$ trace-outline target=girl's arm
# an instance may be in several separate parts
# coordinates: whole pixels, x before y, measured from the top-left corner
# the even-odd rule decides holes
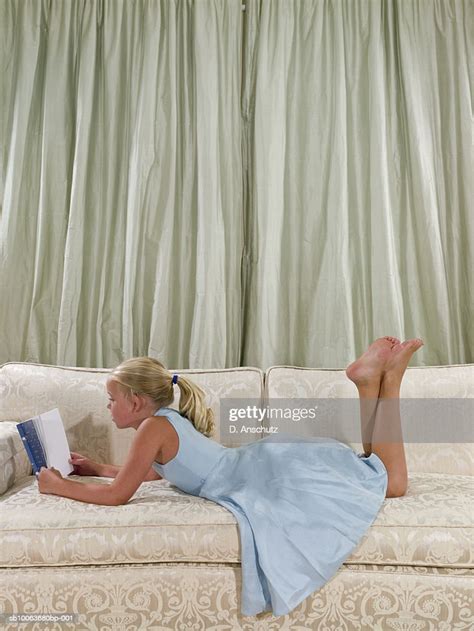
[[[84,502],[105,505],[118,505],[127,503],[140,485],[146,479],[158,451],[161,447],[163,442],[161,424],[156,422],[157,417],[153,417],[142,422],[137,431],[125,463],[119,470],[112,484],[104,484],[84,483],[62,478],[58,471],[43,468],[38,475],[38,483],[40,492],[54,494]]]
[[[115,478],[117,475],[121,467],[116,465],[99,463],[79,453],[71,451],[70,453],[71,457],[69,461],[73,466],[74,470],[73,473],[82,476],[95,476]],[[145,481],[163,479],[151,467],[145,478]]]
[[[100,470],[99,476],[104,477],[115,478],[119,472],[122,467],[120,466],[109,464],[102,464]],[[162,479],[162,477],[151,467],[143,481],[149,481]]]
[[[114,506],[120,503],[112,488],[112,484],[84,483],[67,479],[61,477],[60,473],[55,470],[47,469],[43,468],[38,475],[38,482],[40,493],[54,494],[79,501],[96,504]]]

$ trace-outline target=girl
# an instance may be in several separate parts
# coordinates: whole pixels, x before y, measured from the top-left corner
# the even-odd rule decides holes
[[[237,448],[227,448],[209,439],[214,427],[212,411],[205,405],[203,392],[186,378],[171,374],[156,360],[146,357],[127,360],[112,371],[107,383],[110,413],[118,428],[134,427],[137,431],[125,464],[121,467],[99,464],[77,453],[71,454],[76,474],[115,477],[110,485],[83,483],[63,478],[57,470],[43,468],[38,477],[39,491],[95,504],[118,505],[126,503],[144,480],[165,478],[183,491],[217,502],[233,513],[238,523],[241,545],[242,587],[242,614],[251,616],[271,609],[276,616],[286,614],[329,580],[355,548],[375,518],[384,499],[402,496],[407,489],[407,475],[399,412],[399,392],[402,379],[411,356],[423,343],[418,338],[401,343],[394,337],[383,337],[375,341],[361,357],[347,368],[346,373],[359,389],[364,454],[358,455],[348,446],[336,440],[294,437],[281,441],[277,434]],[[180,388],[179,412],[168,407],[174,400],[173,385]]]

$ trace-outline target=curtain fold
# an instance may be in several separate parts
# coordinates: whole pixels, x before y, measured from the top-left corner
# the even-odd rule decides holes
[[[249,86],[255,82],[249,131],[253,154],[247,215],[255,224],[250,248],[242,362],[246,364],[344,367],[374,339],[385,334],[424,338],[425,345],[412,364],[441,364],[473,361],[474,330],[472,326],[473,214],[472,104],[469,72],[473,57],[474,4],[460,0],[435,0],[367,2],[247,0],[247,16],[253,67],[246,75]]]
[[[474,4],[469,0],[297,0],[246,0],[243,13],[240,0],[5,0],[0,5],[1,53],[0,206],[0,362],[21,360],[66,365],[109,367],[130,356],[149,354],[174,367],[268,366],[278,364],[343,368],[377,336],[422,337],[425,343],[412,365],[473,362],[472,272],[474,268],[473,91]]]
[[[129,2],[106,0],[52,0],[41,2],[4,2],[1,10],[7,41],[4,48],[2,104],[3,128],[2,154],[6,159],[2,220],[0,285],[2,297],[2,335],[0,339],[0,361],[25,360],[67,365],[112,366],[131,355],[150,354],[173,366],[214,367],[234,366],[239,363],[241,322],[242,180],[240,152],[241,4],[239,0]]]

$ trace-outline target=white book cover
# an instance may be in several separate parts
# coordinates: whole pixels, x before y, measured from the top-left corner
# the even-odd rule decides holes
[[[48,467],[53,467],[60,471],[62,476],[66,476],[73,472],[74,469],[71,463],[68,462],[71,456],[63,422],[58,409],[56,408],[32,418],[36,429],[44,450]]]

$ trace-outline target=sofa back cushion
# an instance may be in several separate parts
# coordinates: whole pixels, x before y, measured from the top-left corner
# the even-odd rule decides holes
[[[271,399],[305,399],[350,398],[356,399],[358,395],[356,387],[345,375],[345,370],[317,369],[277,366],[269,369],[266,374],[265,383],[265,400],[271,404]],[[474,364],[431,367],[420,367],[408,368],[403,381],[401,391],[401,398],[430,398],[474,399]],[[447,473],[463,475],[474,475],[474,445],[472,441],[452,443],[406,443],[405,449],[409,471],[432,473]],[[361,442],[354,442],[345,439],[344,432],[335,419],[333,437],[348,443],[358,452],[362,452],[363,448]],[[350,433],[352,437],[359,434],[360,423],[359,413],[355,413],[352,422],[356,425]],[[356,410],[357,406],[350,408]]]
[[[110,370],[52,366],[28,363],[8,363],[0,367],[0,421],[21,421],[56,407],[61,413],[71,451],[77,451],[101,462],[123,464],[135,431],[131,429],[118,430],[112,421],[107,406],[106,383]],[[242,398],[263,399],[263,372],[256,368],[237,368],[217,370],[181,370],[173,371],[187,376],[205,391],[208,404],[214,410],[216,427],[213,439],[220,442],[221,432],[219,409],[221,398]],[[178,408],[180,390],[176,388],[176,397],[172,407]]]

